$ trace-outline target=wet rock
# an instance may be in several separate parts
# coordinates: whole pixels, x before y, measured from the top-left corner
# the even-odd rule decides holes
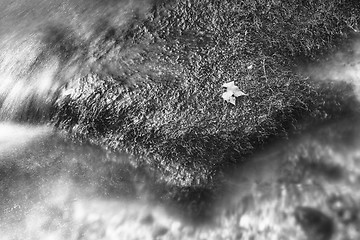
[[[309,240],[330,240],[334,232],[334,224],[331,218],[326,215],[320,211],[314,208],[308,207],[297,207],[295,211],[295,218],[298,224],[299,224]]]
[[[169,230],[169,229],[163,226],[159,226],[155,227],[155,228],[152,235],[153,235],[154,238],[157,238],[162,236],[166,234]]]
[[[152,214],[148,214],[144,216],[140,221],[141,223],[146,225],[150,225],[154,223],[154,216],[153,218]]]
[[[355,223],[358,219],[358,210],[353,200],[349,197],[333,195],[333,196],[329,197],[327,203],[330,209],[342,223],[347,224]]]

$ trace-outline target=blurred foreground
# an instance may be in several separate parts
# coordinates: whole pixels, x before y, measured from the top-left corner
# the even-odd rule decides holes
[[[358,191],[360,183],[360,125],[358,120],[351,119],[320,127],[295,139],[273,145],[253,157],[245,164],[227,173],[226,182],[213,209],[208,209],[211,217],[206,221],[196,222],[184,216],[183,209],[177,209],[161,200],[162,190],[143,172],[136,172],[129,163],[129,156],[116,154],[112,155],[89,145],[70,142],[61,134],[48,127],[16,125],[7,123],[1,124],[0,154],[2,158],[1,167],[1,216],[0,233],[3,239],[183,239],[331,239],[358,239],[360,235],[359,214],[360,195]],[[308,207],[315,212],[315,216],[324,213],[332,228],[322,228],[322,221],[302,213],[300,207]],[[313,238],[320,234],[324,234],[325,238]]]

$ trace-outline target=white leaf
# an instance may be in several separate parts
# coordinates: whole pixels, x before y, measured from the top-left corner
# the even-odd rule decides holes
[[[237,97],[244,95],[248,95],[247,94],[241,91],[234,83],[234,81],[232,81],[227,83],[226,83],[221,86],[225,88],[226,88],[226,93],[225,91],[222,95],[222,98],[226,101],[231,103],[235,106],[236,98]]]
[[[222,98],[226,101],[232,103],[234,106],[235,104],[235,98],[233,93],[231,92],[225,92],[222,94]]]

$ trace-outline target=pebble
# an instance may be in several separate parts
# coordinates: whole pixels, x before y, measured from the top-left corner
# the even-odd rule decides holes
[[[314,208],[310,207],[297,207],[295,211],[295,218],[298,224],[299,224],[309,240],[330,240],[334,232],[334,224],[331,218],[326,215],[320,211]]]

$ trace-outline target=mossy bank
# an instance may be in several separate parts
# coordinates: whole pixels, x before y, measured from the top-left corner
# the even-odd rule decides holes
[[[310,125],[346,115],[356,111],[356,100],[352,93],[352,86],[340,83],[319,82],[297,72],[299,65],[315,62],[326,54],[334,52],[339,43],[355,33],[360,14],[360,4],[356,1],[340,0],[311,0],[299,1],[253,0],[224,1],[196,0],[176,1],[156,1],[145,13],[129,15],[130,20],[120,25],[110,21],[99,20],[92,28],[93,37],[81,39],[74,49],[78,52],[81,72],[59,92],[51,117],[55,125],[70,132],[75,139],[89,141],[115,151],[124,150],[137,156],[135,165],[147,165],[158,174],[158,179],[177,186],[210,187],[219,184],[223,170],[245,160],[248,155],[261,148],[275,138],[283,138]],[[232,81],[247,95],[236,98],[235,106],[221,99],[223,84]],[[56,44],[75,45],[61,39]]]

